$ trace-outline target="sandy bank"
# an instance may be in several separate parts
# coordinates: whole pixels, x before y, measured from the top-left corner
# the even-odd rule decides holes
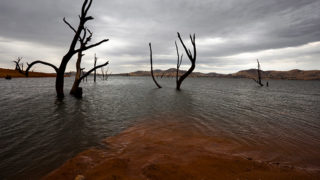
[[[3,78],[7,76],[8,75],[12,77],[13,78],[25,78],[25,75],[20,73],[19,72],[15,70],[7,69],[0,68],[0,78]],[[56,74],[54,73],[50,73],[34,72],[29,72],[29,77],[56,77]]]
[[[250,158],[245,158],[234,156],[227,152],[232,151],[234,145],[226,139],[208,136],[203,133],[191,130],[180,124],[173,123],[151,124],[141,124],[128,129],[116,136],[108,138],[103,142],[106,144],[105,148],[94,148],[84,151],[68,161],[59,168],[48,174],[44,179],[75,179],[75,177],[89,179],[193,179],[320,179],[319,172],[309,172],[297,169],[291,166],[283,166],[256,161]]]

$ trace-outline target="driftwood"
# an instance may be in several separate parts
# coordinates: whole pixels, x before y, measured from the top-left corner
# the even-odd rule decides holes
[[[154,82],[158,88],[162,88],[157,82],[154,77],[153,71],[153,67],[152,52],[152,48],[151,43],[149,43],[150,51],[150,57],[151,71],[151,75]]]
[[[193,48],[193,56],[192,54],[190,50],[191,49],[187,49],[181,37],[179,31],[178,33],[178,37],[191,63],[191,66],[187,72],[183,74],[180,78],[177,78],[177,84],[176,89],[179,90],[180,90],[181,85],[184,79],[188,77],[193,71],[195,69],[196,59],[196,54],[197,56],[196,50],[195,37],[195,33],[192,37],[190,34],[190,38]],[[179,53],[176,54],[178,54],[177,71],[178,74],[179,72],[178,68],[180,67],[182,60],[182,56],[180,61],[179,59]],[[177,51],[178,52],[178,48]]]

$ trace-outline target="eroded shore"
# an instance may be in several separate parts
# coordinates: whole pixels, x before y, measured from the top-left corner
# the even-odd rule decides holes
[[[75,157],[69,160],[60,167],[47,175],[43,179],[143,179],[316,179],[320,178],[319,172],[314,172],[298,169],[292,166],[282,166],[277,164],[258,161],[249,157],[241,157],[233,155],[229,152],[235,151],[235,145],[227,139],[207,135],[203,133],[195,131],[182,124],[170,122],[162,123],[145,123],[134,126],[117,135],[104,140],[105,147],[99,148],[93,148],[80,153]]]

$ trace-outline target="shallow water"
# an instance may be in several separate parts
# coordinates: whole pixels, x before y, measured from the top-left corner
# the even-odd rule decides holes
[[[84,98],[79,100],[67,95],[62,102],[55,99],[54,78],[37,79],[33,78],[25,79],[0,80],[0,179],[7,179],[38,178],[56,168],[68,159],[87,148],[100,145],[102,139],[116,134],[140,122],[156,119],[162,119],[186,122],[198,130],[211,135],[227,137],[240,146],[234,154],[248,156],[265,161],[286,163],[305,168],[320,169],[320,81],[303,81],[269,80],[270,87],[259,87],[250,79],[202,78],[189,78],[183,84],[181,93],[175,90],[175,80],[171,78],[158,79],[163,89],[156,89],[150,77],[110,77],[108,81],[100,81],[93,83],[91,79],[82,84],[84,91]],[[73,78],[66,78],[65,90],[66,95],[70,88]]]

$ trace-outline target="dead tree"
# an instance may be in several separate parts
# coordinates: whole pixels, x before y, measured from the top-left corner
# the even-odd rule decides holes
[[[177,60],[176,75],[176,84],[178,88],[179,73],[179,69],[182,63],[183,54],[182,53],[180,57],[178,48],[177,44],[175,40],[175,44],[177,53]]]
[[[151,43],[149,43],[150,51],[150,57],[151,71],[151,75],[154,82],[158,88],[162,88],[157,82],[154,77],[153,71],[153,67],[152,52],[152,48]]]
[[[254,81],[260,85],[262,88],[263,85],[261,79],[261,72],[259,60],[257,58],[258,69],[257,70],[258,80],[253,79],[255,80]]]
[[[78,54],[78,56],[76,64],[76,74],[74,82],[71,91],[70,89],[70,94],[75,96],[78,97],[82,97],[82,89],[83,88],[79,87],[81,82],[80,78],[86,74],[81,75],[81,70],[82,72],[81,65],[82,57],[84,56],[83,51],[79,51]],[[93,34],[89,29],[85,28],[83,35],[79,39],[80,45],[80,49],[81,49],[86,46],[91,39]],[[97,67],[96,66],[92,69],[95,71],[96,71]],[[109,63],[105,63],[106,66]],[[87,34],[89,34],[88,38],[87,35]],[[90,74],[89,72],[88,76]]]
[[[18,57],[16,61],[12,61],[15,63],[15,70],[22,74],[26,74],[23,72],[23,63],[20,63],[20,62],[22,59],[22,57]]]
[[[183,74],[179,79],[178,77],[176,90],[180,90],[180,87],[184,79],[192,73],[195,68],[196,60],[196,48],[195,39],[195,35],[194,33],[193,38],[190,34],[190,38],[193,48],[193,56],[192,54],[190,50],[191,49],[187,49],[184,43],[181,38],[179,31],[178,33],[178,37],[181,43],[184,48],[187,55],[191,63],[191,66],[187,72]],[[180,62],[179,61],[179,52],[178,54],[178,58],[177,67],[180,67],[182,60],[182,56]]]
[[[96,67],[97,59],[96,54],[95,53],[94,60],[94,69]],[[96,82],[96,70],[94,70],[94,82]]]
[[[75,28],[68,22],[67,22],[65,18],[63,20],[71,30],[75,33],[70,45],[69,49],[65,55],[63,57],[60,63],[60,65],[57,71],[56,82],[55,84],[56,88],[57,97],[59,98],[63,98],[64,96],[64,77],[66,68],[68,63],[73,56],[74,55],[82,51],[82,52],[97,46],[103,43],[108,41],[108,39],[104,39],[94,44],[83,46],[85,47],[79,47],[77,50],[77,43],[80,38],[81,38],[81,34],[85,33],[86,29],[85,28],[85,24],[89,21],[95,19],[91,16],[87,15],[90,8],[93,0],[84,0],[81,10],[81,14],[79,16],[79,20],[80,20],[79,24],[77,28]],[[46,65],[50,64],[51,67],[55,65],[48,63]],[[33,65],[37,63],[31,63]],[[28,67],[29,69],[32,67]]]

